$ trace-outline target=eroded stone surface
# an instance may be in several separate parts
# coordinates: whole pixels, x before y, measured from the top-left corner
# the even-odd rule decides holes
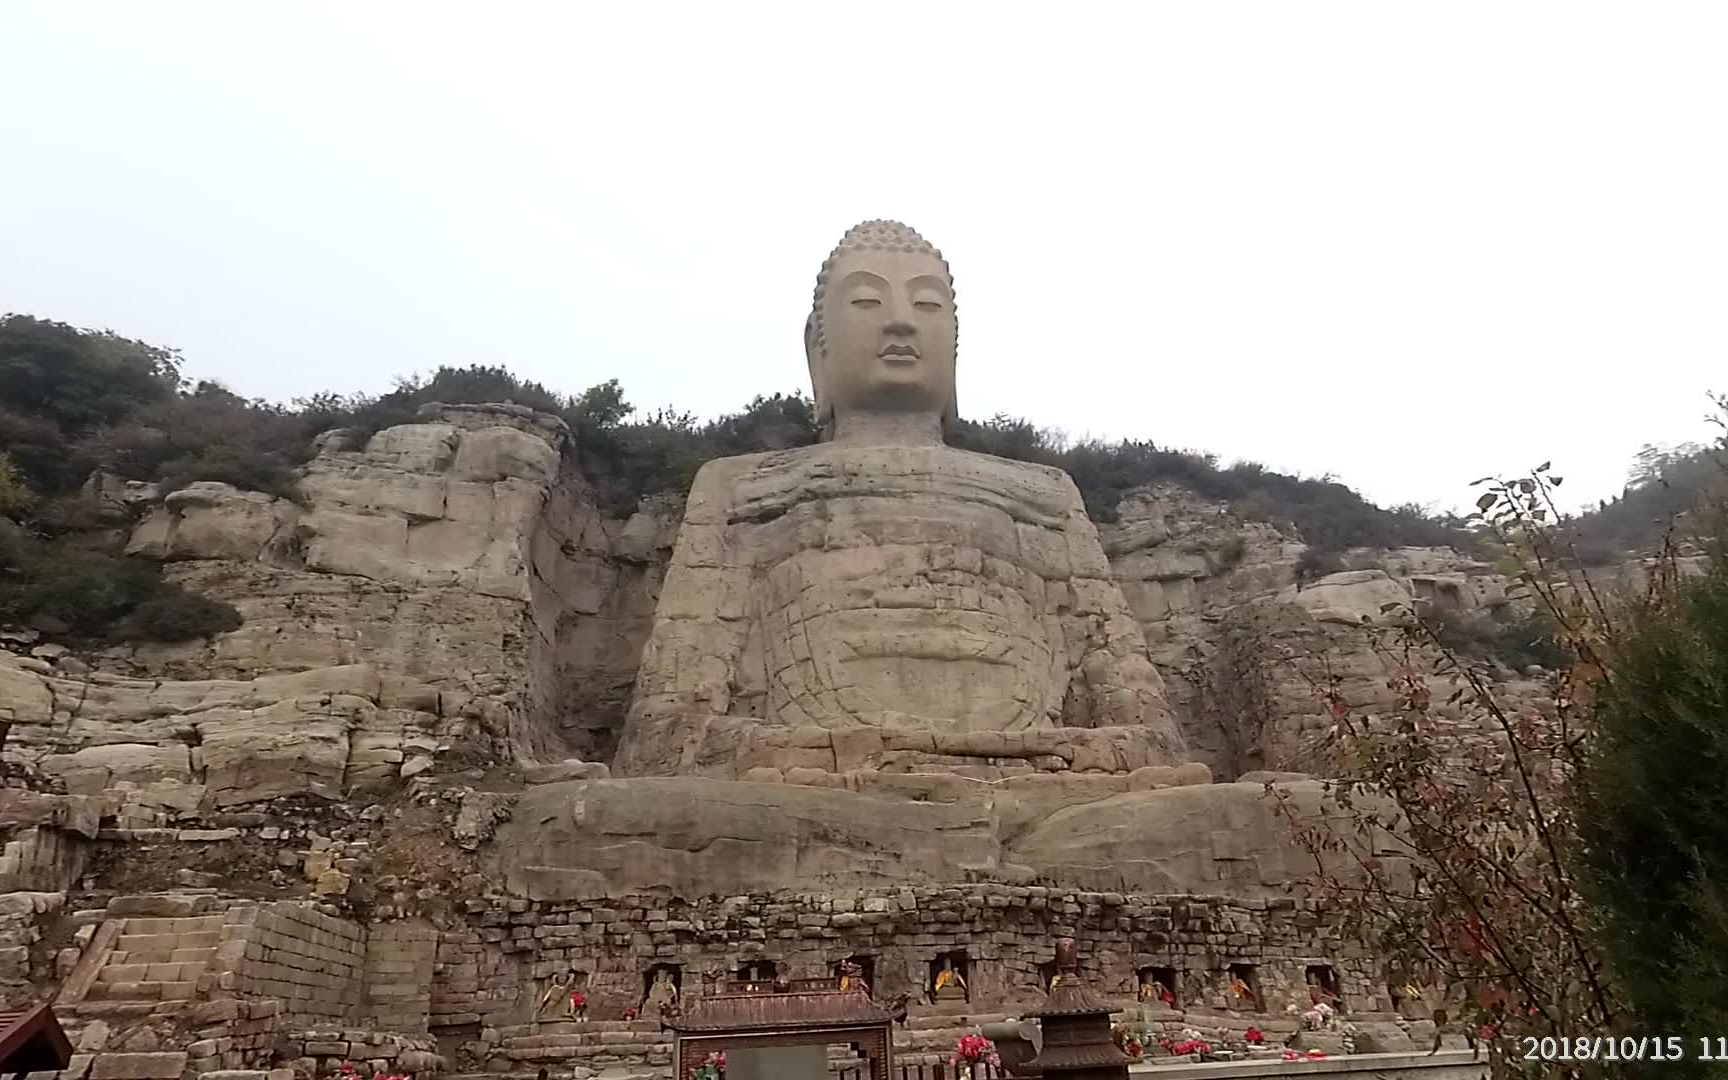
[[[440,741],[440,718],[417,707],[426,700],[423,689],[360,664],[250,680],[150,681],[102,675],[73,679],[53,674],[46,664],[0,654],[0,721],[10,722],[7,757],[62,783],[68,794],[101,800],[103,815],[139,827],[164,823],[175,813],[236,805],[300,793],[339,799],[360,786],[388,782],[416,758],[430,758]]]
[[[839,889],[936,880],[1051,884],[1114,890],[1268,897],[1313,869],[1288,843],[1288,826],[1264,784],[1207,784],[1206,773],[1158,777],[1035,775],[991,785],[954,776],[822,775],[819,784],[745,782],[692,778],[638,778],[540,786],[522,795],[512,820],[497,832],[496,859],[509,887],[530,896],[571,899],[641,889],[691,896],[738,889]],[[1299,781],[1277,786],[1297,807],[1317,813],[1322,789],[1318,782]]]

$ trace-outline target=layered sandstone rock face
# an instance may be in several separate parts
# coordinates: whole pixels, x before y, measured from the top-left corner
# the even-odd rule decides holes
[[[296,501],[201,482],[170,494],[134,531],[129,551],[171,562],[170,577],[235,605],[246,619],[242,629],[204,644],[116,648],[97,657],[104,671],[135,676],[240,679],[361,663],[433,686],[441,716],[470,720],[501,758],[535,760],[606,756],[616,739],[673,532],[653,509],[626,522],[607,520],[584,495],[563,421],[513,405],[437,406],[423,408],[421,422],[386,429],[366,439],[344,430],[327,433],[303,471]]]
[[[50,779],[70,797],[97,800],[100,815],[125,828],[163,827],[178,814],[212,810],[293,795],[313,795],[336,799],[425,771],[448,727],[437,713],[437,691],[361,664],[246,680],[156,681],[95,674],[71,678],[56,674],[44,661],[0,655],[0,719],[9,723],[7,758]]]

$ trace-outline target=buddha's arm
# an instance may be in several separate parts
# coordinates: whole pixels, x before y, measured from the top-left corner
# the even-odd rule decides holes
[[[704,718],[729,712],[753,610],[750,601],[751,569],[728,542],[728,516],[737,474],[751,459],[714,460],[702,466],[692,486],[672,560],[663,583],[652,634],[646,643],[618,758],[625,773],[677,772],[688,749],[700,743]]]

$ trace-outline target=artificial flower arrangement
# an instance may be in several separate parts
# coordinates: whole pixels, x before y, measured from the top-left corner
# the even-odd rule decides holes
[[[1142,1058],[1147,1040],[1145,1033],[1134,1027],[1127,1025],[1115,1025],[1112,1029],[1112,1038],[1118,1048],[1131,1057],[1137,1059]]]
[[[352,1062],[344,1061],[338,1068],[335,1075],[340,1080],[363,1080],[364,1076]],[[405,1075],[379,1073],[372,1076],[371,1080],[409,1080]]]
[[[1281,1060],[1285,1062],[1293,1062],[1303,1060],[1318,1060],[1326,1058],[1326,1054],[1318,1049],[1310,1049],[1305,1054],[1301,1051],[1286,1048],[1282,1053]]]
[[[1265,1042],[1264,1034],[1256,1027],[1250,1027],[1245,1034],[1245,1042],[1252,1046],[1262,1046]]]
[[[709,1054],[705,1060],[695,1071],[692,1075],[693,1080],[724,1080],[726,1065],[726,1056],[724,1052],[714,1052]]]
[[[1198,1030],[1191,1028],[1183,1029],[1180,1038],[1166,1037],[1160,1041],[1160,1046],[1169,1054],[1173,1056],[1206,1055],[1212,1053],[1213,1047]]]
[[[1334,1027],[1335,1011],[1331,1006],[1323,1001],[1314,1005],[1306,1011],[1302,1012],[1299,1019],[1303,1029],[1316,1031],[1330,1030]]]
[[[570,1002],[570,1014],[577,1019],[585,1018],[588,1000],[583,991],[577,989],[571,991],[569,998]]]
[[[623,1020],[627,1022],[635,1021],[640,1013],[636,1007],[627,1007],[623,1012]]]
[[[967,1035],[960,1037],[950,1061],[951,1067],[957,1069],[964,1065],[984,1064],[997,1069],[1001,1067],[1000,1058],[992,1042],[981,1035]]]

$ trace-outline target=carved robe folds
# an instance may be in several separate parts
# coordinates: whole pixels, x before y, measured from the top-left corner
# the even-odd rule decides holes
[[[1118,772],[1185,759],[1162,686],[1071,480],[1059,470],[936,446],[824,446],[713,461],[697,476],[641,668],[618,762],[624,774],[744,776],[752,767],[903,770],[937,764]]]

